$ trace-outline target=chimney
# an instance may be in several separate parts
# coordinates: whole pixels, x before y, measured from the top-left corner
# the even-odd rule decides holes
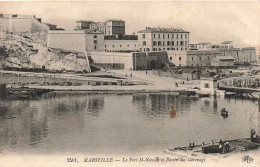
[[[151,27],[146,27],[146,30],[149,30],[150,28]]]

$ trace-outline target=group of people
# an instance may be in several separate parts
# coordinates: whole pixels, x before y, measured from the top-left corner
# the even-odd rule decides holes
[[[220,139],[219,145],[220,153],[225,153],[229,152],[230,146],[228,141],[223,141]]]
[[[218,153],[222,154],[226,153],[230,151],[230,146],[228,141],[222,141],[221,138],[218,146],[218,151],[216,152],[220,152]],[[218,145],[214,145],[213,139],[209,144],[210,148],[211,146],[213,150]],[[203,141],[202,146],[202,152],[204,152],[205,144]]]

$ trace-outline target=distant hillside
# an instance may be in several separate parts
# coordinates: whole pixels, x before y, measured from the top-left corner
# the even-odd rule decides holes
[[[0,32],[0,69],[16,68],[31,69],[41,69],[41,68],[52,71],[63,71],[84,72],[82,71],[90,72],[89,62],[86,54],[82,52],[68,51],[59,49],[55,49],[47,48],[45,44],[40,41],[36,41],[26,35],[13,34],[13,33]]]

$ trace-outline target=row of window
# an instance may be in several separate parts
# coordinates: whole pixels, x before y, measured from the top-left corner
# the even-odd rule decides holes
[[[186,40],[188,37],[188,35],[186,34],[153,34],[153,39],[162,39],[160,38],[165,39],[171,39],[169,38],[175,39],[173,38],[180,39],[178,38],[183,39],[185,38]],[[142,34],[142,38],[145,39],[146,38],[146,34]]]
[[[171,46],[172,45],[173,47],[176,43],[176,46],[180,46],[178,45],[183,46],[185,45],[186,47],[188,44],[188,42],[186,41],[153,41],[153,46],[158,46],[156,45],[161,46],[166,46],[164,45]],[[143,45],[146,45],[146,41],[143,41]]]
[[[176,47],[178,48],[160,48],[156,49],[158,48],[153,48],[153,51],[159,51],[172,50],[176,50],[179,51],[177,50],[185,51],[183,50],[187,51],[187,47],[183,48],[182,47],[180,48]]]
[[[113,49],[115,46],[116,45],[112,45]],[[119,47],[122,47],[122,45],[119,45]],[[105,49],[107,46],[108,45],[105,45]],[[126,46],[129,47],[129,45]],[[136,43],[135,46],[136,48]]]
[[[183,50],[187,51],[187,47],[183,48],[181,46],[181,48],[176,47],[178,48],[160,48],[156,49],[158,48],[153,48],[153,51],[160,51],[173,50],[177,50],[178,52],[179,48],[181,51],[185,51]],[[150,48],[140,48],[140,51],[150,51]]]

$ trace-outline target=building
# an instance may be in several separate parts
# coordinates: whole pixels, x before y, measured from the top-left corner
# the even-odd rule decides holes
[[[9,14],[0,14],[0,31],[15,33],[19,33],[21,34],[23,33],[32,38],[40,42],[40,41],[45,43],[47,39],[47,35],[49,30],[49,27],[41,22],[41,19],[31,15],[27,15]]]
[[[92,20],[78,20],[80,21],[76,21],[76,29],[79,30],[90,29],[90,25],[95,22],[91,21]]]
[[[211,66],[220,67],[234,66],[234,58],[231,56],[217,56],[213,58],[212,58],[211,62]]]
[[[167,52],[169,60],[169,62],[173,63],[176,66],[187,66],[187,51],[176,51],[171,50],[167,51]]]
[[[219,50],[221,54],[221,56],[232,56],[234,59],[234,61],[236,64],[243,63],[253,62],[257,60],[256,53],[256,51],[255,47],[245,47],[241,48],[223,48],[219,49]]]
[[[51,48],[57,48],[67,50],[78,51],[82,52],[87,51],[104,51],[104,34],[96,30],[91,30],[87,29],[89,30],[84,30],[78,31],[80,30],[74,31],[49,31],[48,36],[47,46]]]
[[[218,85],[218,84],[217,80],[209,78],[201,78],[200,81],[200,91],[203,93],[210,93],[211,95],[215,95],[217,92],[216,93]]]
[[[105,36],[105,42],[104,40],[105,47],[105,51],[110,52],[134,52],[138,50],[137,44],[138,44],[137,36],[135,35],[111,35],[109,36]]]
[[[186,81],[191,80],[195,80],[200,79],[200,77],[197,71],[198,70],[192,69],[183,69],[182,74],[182,79],[184,80],[188,80]]]
[[[220,46],[223,48],[230,49],[228,48],[233,48],[233,41],[226,41],[222,42]]]
[[[191,51],[187,51],[186,67],[187,66],[204,66],[208,67],[211,66],[211,62],[212,58],[217,57],[215,56],[220,56],[220,51],[216,50],[189,50]]]
[[[212,48],[212,44],[208,42],[200,42],[202,43],[199,43],[196,45],[196,49],[199,50],[211,50]]]
[[[125,21],[121,20],[110,19],[112,20],[107,20],[105,23],[105,35],[112,35],[125,34]]]
[[[104,34],[101,32],[97,30],[85,30],[85,49],[88,51],[103,51],[105,50],[104,45]]]
[[[154,28],[146,27],[146,29],[144,30],[138,31],[138,43],[139,51],[143,52],[156,51],[163,51],[172,50],[181,51],[185,51],[189,49],[189,32],[181,29],[167,28]]]

